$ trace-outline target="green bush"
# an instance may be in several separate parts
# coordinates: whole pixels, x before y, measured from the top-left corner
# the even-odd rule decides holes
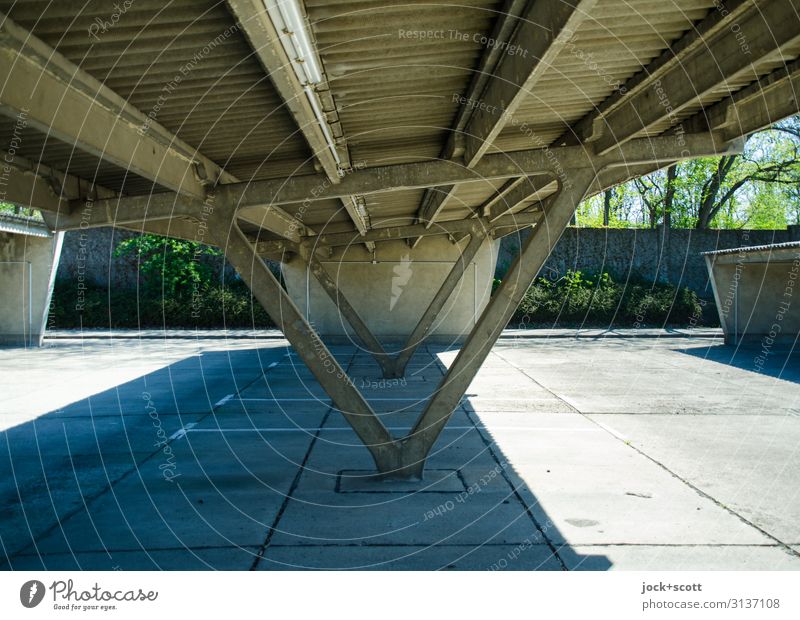
[[[146,234],[123,240],[114,251],[114,257],[136,258],[140,276],[139,289],[90,287],[70,281],[58,281],[54,292],[50,322],[54,328],[221,328],[266,328],[274,325],[243,282],[235,280],[222,285],[218,276],[225,266],[220,250],[197,243]]]
[[[141,292],[126,289],[118,290],[96,287],[87,287],[80,303],[74,282],[58,282],[54,292],[49,324],[55,328],[222,328],[265,328],[274,327],[272,321],[244,284],[238,281],[226,286],[206,284],[199,286],[195,295],[193,288],[183,288],[163,295],[149,287],[143,287]]]
[[[539,277],[527,291],[510,325],[569,324],[632,326],[695,325],[701,322],[704,304],[693,291],[669,284],[645,282],[641,280],[616,282],[609,273],[603,273],[598,276],[588,275],[578,271],[571,271],[555,282]]]
[[[151,266],[159,261],[157,252],[152,252],[150,269],[144,270],[141,290],[87,287],[79,301],[77,285],[70,281],[57,281],[51,308],[50,326],[57,328],[221,328],[267,328],[275,326],[244,283],[238,280],[222,285],[201,265],[188,271],[169,266],[165,280],[163,270]],[[511,327],[553,325],[651,326],[703,324],[703,303],[693,291],[669,284],[651,283],[640,279],[617,283],[608,272],[597,276],[572,270],[555,282],[541,277],[529,288],[510,323]],[[495,278],[492,286],[497,287],[501,282]]]

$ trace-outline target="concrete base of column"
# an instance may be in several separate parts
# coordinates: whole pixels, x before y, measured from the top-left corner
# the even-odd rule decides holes
[[[330,275],[375,336],[384,342],[402,346],[442,284],[466,245],[466,241],[456,245],[443,236],[424,238],[413,250],[403,241],[378,244],[374,256],[361,244],[340,249],[329,260],[321,261]],[[428,341],[460,342],[465,339],[488,302],[497,258],[498,243],[488,238],[479,250],[452,295],[437,317]],[[330,298],[306,268],[302,261],[294,261],[283,265],[284,278],[290,297],[323,338],[331,342],[352,340],[355,333]]]

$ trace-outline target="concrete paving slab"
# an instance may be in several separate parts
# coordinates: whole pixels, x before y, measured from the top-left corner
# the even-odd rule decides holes
[[[621,546],[577,546],[573,549],[580,553],[581,557],[574,559],[567,556],[565,560],[568,570],[668,570],[672,571],[747,570],[800,570],[800,557],[787,553],[785,549],[779,546],[692,546],[678,545],[656,546]],[[608,560],[612,566],[603,568],[597,564]]]
[[[756,530],[675,478],[670,474],[585,418],[576,414],[540,414],[536,416],[495,413],[479,417],[513,469],[534,511],[544,523],[554,526],[550,538],[573,545],[610,543],[653,544],[674,542],[676,535],[683,543],[744,544],[767,544],[773,542]],[[531,429],[525,432],[503,428],[512,425]]]
[[[263,359],[278,359],[281,353],[272,343],[259,350],[257,345],[192,342],[169,343],[93,342],[87,340],[78,345],[62,341],[55,347],[19,352],[0,350],[0,359],[15,360],[3,368],[3,391],[11,396],[0,404],[0,421],[3,425],[2,442],[8,457],[0,460],[0,541],[6,556],[38,544],[41,550],[49,547],[55,532],[76,532],[77,541],[85,534],[89,539],[97,522],[97,547],[124,536],[126,520],[125,506],[132,505],[131,514],[141,511],[142,493],[126,495],[126,480],[135,479],[165,482],[161,465],[169,464],[163,443],[183,427],[198,423],[210,410],[208,394],[215,391],[221,395],[252,382],[262,374]],[[237,473],[230,462],[220,468],[212,457],[206,460],[205,487],[224,474],[229,480]],[[104,522],[102,511],[92,514],[95,498],[102,509],[104,501],[117,499],[108,489],[117,483],[123,497],[115,516],[110,506]],[[174,416],[174,402],[196,400],[200,414]],[[191,453],[180,454],[188,487],[192,479]],[[140,391],[146,380],[151,402],[143,402]],[[264,484],[263,471],[255,472],[257,483]],[[263,527],[252,544],[263,543]],[[114,414],[96,415],[106,409]],[[301,458],[304,445],[294,457]],[[136,406],[125,406],[126,398]],[[51,412],[45,408],[57,405]]]
[[[61,524],[50,534],[37,541],[36,550],[41,554],[111,551],[130,551],[209,546],[256,546],[263,542],[265,533],[272,523],[283,501],[282,494],[272,491],[254,479],[241,477],[228,486],[192,483],[160,481],[143,486],[139,481],[123,481],[102,497]]]
[[[43,535],[58,521],[67,517],[84,506],[84,502],[102,492],[112,483],[136,467],[138,455],[117,454],[103,457],[96,455],[60,459],[49,456],[34,460],[26,456],[19,459],[19,452],[12,451],[13,466],[10,459],[0,459],[0,541],[0,548],[8,555],[21,551]],[[5,557],[0,553],[0,568]]]
[[[441,450],[429,460],[429,469],[452,469],[459,466],[465,486],[475,485],[473,492],[403,493],[344,494],[335,492],[336,476],[341,467],[359,470],[370,469],[370,458],[353,443],[353,449],[343,449],[341,444],[323,440],[327,435],[322,434],[312,450],[296,489],[287,505],[279,527],[270,543],[275,545],[364,544],[372,545],[456,543],[476,545],[478,539],[498,543],[520,543],[526,540],[544,541],[510,487],[500,483],[500,471],[482,439],[473,429],[465,434],[448,430],[443,433],[442,444],[448,448]],[[356,438],[349,432],[343,441],[351,442]],[[405,491],[407,486],[401,482],[396,488]],[[481,478],[487,479],[481,487]]]
[[[406,407],[404,403],[393,403],[385,402],[380,404],[370,400],[370,404],[376,412],[384,425],[393,430],[395,436],[403,434],[412,428],[423,411],[425,406],[419,405],[412,407]],[[464,428],[472,425],[464,410],[459,408],[452,415],[447,426],[464,431]],[[333,409],[327,419],[325,426],[329,428],[349,428],[347,421],[339,410]],[[392,411],[392,404],[397,410]]]
[[[755,416],[742,414],[727,416],[723,425],[712,416],[679,416],[658,414],[647,416],[613,415],[595,416],[591,418],[608,425],[625,436],[630,443],[683,479],[705,492],[783,542],[800,540],[800,524],[795,517],[800,511],[800,456],[797,449],[800,444],[800,419],[793,416]]]
[[[743,347],[738,348],[670,338],[652,340],[634,339],[574,343],[556,340],[530,342],[524,347],[510,347],[501,341],[494,353],[523,371],[531,378],[584,413],[743,413],[786,413],[800,404],[799,374],[800,352],[778,354],[762,372],[757,372],[752,361],[759,352]]]
[[[78,418],[67,420],[60,418],[41,417],[28,424],[18,426],[8,430],[5,438],[20,453],[46,454],[50,456],[62,456],[88,454],[99,454],[103,455],[137,453],[150,454],[158,449],[158,444],[186,425],[195,423],[206,414],[195,414],[162,416],[157,413],[151,417],[143,409],[138,416],[104,416],[96,418]]]
[[[497,393],[504,394],[498,398],[469,396],[464,402],[470,411],[493,412],[513,412],[517,411],[531,413],[574,413],[574,407],[562,400],[553,397],[545,398],[533,398],[506,396],[504,391],[498,389]]]
[[[207,374],[217,369],[227,369],[219,375],[227,377],[218,391],[235,389],[238,384],[252,380],[247,378],[253,370],[258,375],[264,362],[271,357],[277,358],[282,355],[279,344],[273,341],[255,342],[244,341],[227,345],[224,341],[206,343],[188,340],[166,343],[162,341],[61,341],[28,354],[16,349],[0,349],[0,364],[4,369],[3,385],[6,395],[0,406],[0,425],[5,414],[36,416],[57,411],[81,414],[84,410],[75,404],[93,397],[113,411],[119,411],[113,400],[107,401],[103,395],[107,391],[112,399],[117,389],[155,373],[168,374],[170,365],[187,369],[189,392],[204,399],[206,391],[215,397],[216,381],[210,381],[204,386],[202,376],[188,372],[189,367],[198,368],[202,358],[202,371]],[[31,389],[38,385],[48,385],[46,390]]]
[[[265,430],[281,429],[287,431],[298,431],[307,429],[311,432],[320,426],[326,414],[326,410],[321,408],[314,411],[276,410],[264,413],[256,410],[251,410],[246,413],[230,413],[226,411],[217,411],[203,419],[202,423],[193,427],[193,432],[200,432],[204,430],[211,432],[215,429],[232,432],[236,431],[249,432],[260,429]]]
[[[200,548],[184,548],[165,550],[90,552],[49,554],[45,556],[29,555],[21,555],[13,558],[11,566],[12,570],[56,570],[60,571],[77,570],[124,570],[128,571],[177,570],[248,570],[254,562],[258,554],[259,547],[237,547],[233,546],[216,549]]]
[[[313,437],[312,433],[276,433],[268,430],[263,432],[203,432],[203,425],[191,429],[185,437],[175,440],[172,444],[172,458],[168,459],[162,454],[155,455],[149,467],[157,474],[167,461],[174,464],[173,470],[180,476],[180,482],[184,485],[189,481],[198,480],[202,485],[203,479],[230,474],[232,480],[245,473],[258,477],[277,475],[281,481],[285,478],[292,479],[296,468],[300,467]]]
[[[425,546],[309,546],[298,547],[271,546],[258,565],[258,570],[490,570],[563,570],[562,564],[547,545],[528,545],[515,563],[507,559],[521,553],[518,545],[486,545],[478,547],[445,545]]]
[[[542,543],[546,542],[530,520],[523,506],[513,498],[488,492],[483,493],[480,502],[458,502],[458,495],[445,493],[429,494],[424,493],[391,495],[375,494],[366,499],[365,494],[337,494],[296,492],[287,506],[284,515],[271,543],[278,545],[360,544],[375,545],[400,544],[409,545],[458,544],[478,546],[485,543],[508,544],[520,544],[527,540]]]
[[[342,470],[337,474],[335,493],[387,494],[438,493],[457,494],[467,490],[467,486],[456,469],[438,469],[428,468],[425,474],[424,480],[415,480],[403,481],[389,480],[379,475],[375,475],[374,468],[366,470]]]

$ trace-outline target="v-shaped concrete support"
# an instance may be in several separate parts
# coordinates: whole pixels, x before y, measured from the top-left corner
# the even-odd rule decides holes
[[[431,330],[437,317],[459,283],[487,236],[487,231],[484,220],[476,220],[468,234],[470,241],[454,265],[417,323],[402,349],[395,355],[388,354],[330,275],[314,254],[314,249],[309,241],[301,245],[300,252],[308,270],[318,282],[356,333],[367,350],[374,358],[381,368],[384,379],[404,377],[406,367],[419,346],[425,339]]]
[[[420,478],[429,452],[498,338],[566,227],[575,209],[595,178],[596,170],[589,168],[569,170],[568,183],[562,184],[560,194],[550,205],[501,285],[490,300],[461,350],[412,430],[407,436],[397,439],[392,436],[270,271],[234,221],[218,215],[211,227],[216,240],[230,262],[274,321],[342,413],[371,454],[379,472],[388,478]]]
[[[596,169],[586,168],[570,171],[569,185],[562,185],[559,194],[545,211],[542,221],[535,227],[505,278],[493,295],[489,303],[412,430],[403,440],[403,456],[406,467],[421,475],[427,455],[502,332],[517,309],[527,291],[565,230],[576,209],[596,175]]]

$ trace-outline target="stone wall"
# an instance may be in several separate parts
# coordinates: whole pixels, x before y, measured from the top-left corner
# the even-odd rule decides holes
[[[671,283],[692,289],[705,299],[712,299],[712,293],[701,252],[724,249],[800,240],[800,227],[793,226],[783,230],[732,230],[654,229],[568,228],[543,269],[542,274],[555,280],[569,270],[578,270],[588,273],[607,271],[620,280],[632,277]],[[113,258],[113,250],[119,242],[137,233],[109,228],[99,228],[86,231],[69,232],[65,236],[61,259],[57,275],[58,279],[76,280],[81,255],[87,257],[84,277],[87,284],[105,287],[135,288],[137,281],[137,261],[135,257]],[[514,235],[503,239],[497,263],[497,277],[502,277],[519,249],[519,239]]]
[[[113,251],[123,240],[136,236],[134,232],[109,227],[107,228],[96,228],[83,231],[70,231],[65,234],[57,277],[58,281],[76,281],[82,269],[85,284],[99,287],[120,288],[135,288],[137,280],[137,261],[134,257],[118,258],[113,256]]]
[[[542,275],[556,280],[570,270],[594,274],[608,271],[615,279],[623,281],[628,278],[642,278],[648,281],[667,282],[693,290],[701,297],[711,299],[713,295],[702,252],[724,249],[800,240],[800,227],[793,226],[783,230],[744,230],[640,229],[568,228],[543,268]],[[503,239],[498,264],[497,276],[501,278],[519,250],[519,240],[515,234]]]
[[[139,262],[135,254],[124,257],[114,257],[114,251],[122,241],[139,235],[141,233],[109,227],[66,232],[57,277],[58,281],[76,281],[82,268],[84,281],[89,286],[132,290],[136,288],[139,275]],[[201,260],[211,265],[218,270],[221,258],[203,256]],[[233,275],[233,270],[226,264],[226,280]]]

